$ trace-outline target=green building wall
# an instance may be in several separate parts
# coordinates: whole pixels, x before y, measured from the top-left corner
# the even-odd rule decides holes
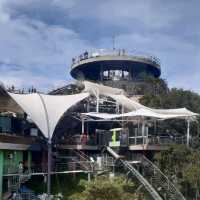
[[[24,155],[24,151],[18,150],[1,150],[0,148],[0,199],[2,199],[3,191],[3,174],[9,171],[10,172],[12,172],[13,168],[14,170],[18,169],[19,165],[19,163],[23,161]],[[26,160],[27,166],[29,170],[31,170],[32,158],[32,152],[30,151],[28,151],[26,155],[27,155]]]

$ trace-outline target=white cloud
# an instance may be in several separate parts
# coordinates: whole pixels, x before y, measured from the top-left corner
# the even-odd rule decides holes
[[[149,28],[161,28],[172,25],[178,20],[179,20],[182,15],[182,12],[176,12],[180,10],[176,6],[172,6],[175,4],[166,3],[162,1],[158,0],[122,0],[124,1],[118,0],[110,0],[108,1],[89,1],[90,3],[84,3],[80,6],[73,7],[70,11],[70,17],[73,19],[87,19],[89,18],[99,20],[106,24],[114,24],[117,26],[127,27],[133,29],[137,29],[138,26],[134,27],[135,22]]]
[[[82,40],[79,35],[75,32],[73,30],[58,26],[50,26],[40,21],[32,20],[24,18],[18,19],[11,19],[4,23],[0,23],[0,47],[1,51],[0,58],[0,67],[1,81],[5,82],[6,85],[15,84],[19,87],[29,86],[34,85],[43,89],[47,90],[47,87],[51,88],[61,80],[66,79],[70,79],[68,75],[72,57],[80,53],[85,48],[90,48],[90,44],[86,41]]]
[[[116,44],[117,48],[124,48],[132,51],[132,53],[140,54],[142,55],[146,53],[154,55],[161,59],[161,69],[163,78],[167,79],[170,87],[182,87],[188,89],[192,88],[197,91],[200,92],[199,80],[200,76],[200,67],[199,69],[200,61],[200,49],[198,45],[184,39],[162,33],[148,34],[141,34],[136,32],[134,33],[117,35],[116,40]],[[108,38],[103,38],[100,42],[103,47],[108,43]]]
[[[8,21],[10,17],[8,13],[4,10],[4,6],[5,0],[0,0],[0,23],[4,23]]]
[[[10,83],[14,83],[20,87],[28,86],[32,84],[44,89],[55,87],[62,85],[65,79],[69,79],[69,74],[71,58],[85,50],[97,47],[105,48],[111,46],[113,33],[116,34],[116,47],[151,53],[161,58],[163,77],[166,78],[171,86],[181,86],[187,88],[194,88],[199,91],[199,85],[198,81],[200,72],[199,66],[200,62],[199,56],[200,50],[195,37],[200,29],[197,18],[199,18],[198,3],[183,1],[168,1],[164,2],[160,0],[118,0],[98,1],[90,0],[86,1],[74,0],[65,1],[61,0],[0,0],[0,80]],[[191,80],[192,72],[195,76]],[[86,38],[85,34],[90,34]]]

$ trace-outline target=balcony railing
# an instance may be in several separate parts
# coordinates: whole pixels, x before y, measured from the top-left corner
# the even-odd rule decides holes
[[[129,137],[129,145],[138,145],[142,144],[155,145],[161,145],[178,144],[186,144],[186,137],[184,136],[175,137],[167,136],[147,136],[149,137],[145,136],[138,136],[134,137]]]
[[[117,141],[113,141],[104,135],[101,135],[100,133],[100,135],[92,137],[90,136],[84,137],[81,135],[76,135],[66,138],[65,137],[64,144],[67,145],[80,145],[97,146],[101,146],[106,145],[113,144],[113,146],[120,146],[139,145],[145,144],[152,145],[160,145],[179,144],[186,144],[186,137],[184,136],[158,136],[134,136],[120,137],[122,138],[119,137]]]
[[[112,50],[102,49],[98,49],[100,50],[91,51],[87,51],[82,54],[78,56],[73,58],[72,61],[72,69],[73,67],[73,66],[80,63],[80,61],[86,60],[86,59],[98,57],[105,56],[122,56],[127,57],[127,56],[134,59],[141,59],[148,62],[151,62],[159,67],[160,67],[160,61],[157,57],[147,54],[142,54],[135,51],[125,51],[124,49]]]

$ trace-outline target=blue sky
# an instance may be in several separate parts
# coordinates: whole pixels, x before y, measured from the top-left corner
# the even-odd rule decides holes
[[[73,81],[69,74],[71,58],[86,50],[100,48],[112,48],[112,36],[115,35],[116,39],[116,47],[148,53],[155,55],[161,59],[162,65],[162,78],[166,79],[170,87],[181,87],[195,91],[200,93],[200,19],[200,1],[196,0],[170,0],[166,1],[160,0],[74,0],[0,0],[0,80],[6,85],[15,84],[18,88],[27,87],[33,85],[40,89],[47,91]]]

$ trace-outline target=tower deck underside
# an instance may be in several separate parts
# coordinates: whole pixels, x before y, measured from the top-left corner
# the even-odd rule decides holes
[[[141,79],[146,75],[150,75],[154,77],[159,77],[161,73],[160,66],[155,62],[148,60],[144,58],[132,58],[125,56],[100,56],[102,57],[90,58],[86,59],[79,61],[79,62],[72,65],[71,74],[75,79],[100,81],[107,80],[137,80]]]

